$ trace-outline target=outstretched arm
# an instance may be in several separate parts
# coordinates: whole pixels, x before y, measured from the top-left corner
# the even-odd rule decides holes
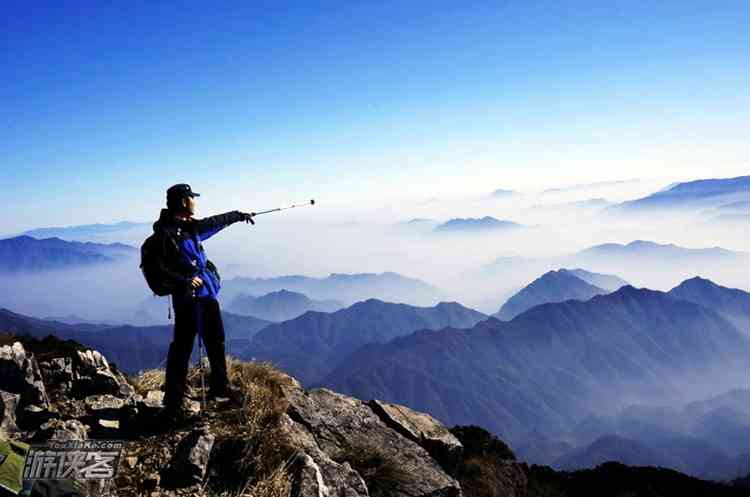
[[[252,214],[244,213],[236,210],[225,213],[197,220],[197,228],[198,234],[201,240],[206,240],[224,228],[236,222],[242,221],[254,223],[252,219]]]

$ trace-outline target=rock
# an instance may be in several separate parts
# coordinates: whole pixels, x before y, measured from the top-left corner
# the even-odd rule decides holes
[[[165,393],[159,390],[151,390],[146,393],[145,402],[150,403],[155,406],[159,407],[163,407],[163,401]]]
[[[352,470],[348,464],[340,465],[332,463],[337,466],[335,470],[329,465],[320,466],[310,455],[303,453],[298,456],[298,465],[291,494],[296,497],[315,497],[332,495],[363,496],[368,495],[365,483],[356,471]]]
[[[371,400],[368,404],[375,414],[388,426],[422,446],[444,468],[450,472],[454,471],[462,455],[463,447],[460,441],[442,424],[428,414],[415,411],[405,406],[387,403],[379,400]]]
[[[111,439],[118,438],[120,434],[120,424],[119,420],[111,419],[93,419],[91,426],[91,438],[100,439]]]
[[[84,440],[88,439],[88,426],[75,419],[71,420],[65,420],[53,419],[41,425],[39,430],[34,437],[35,441],[50,440]]]
[[[145,399],[136,394],[129,403],[121,410],[120,415],[121,425],[127,433],[133,436],[142,436],[148,434],[156,433],[164,430],[163,422],[164,420],[162,415],[164,411],[163,400],[164,392],[153,390],[146,393]]]
[[[202,482],[205,475],[211,451],[215,440],[215,436],[206,430],[198,428],[194,430],[181,440],[176,449],[174,455],[169,463],[168,472],[170,484],[178,488],[184,488]]]
[[[86,408],[88,413],[95,416],[111,419],[118,419],[120,410],[127,404],[125,400],[109,394],[105,394],[103,395],[93,395],[86,397],[85,402]]]
[[[18,427],[16,423],[16,411],[18,406],[20,395],[2,391],[0,391],[0,438],[9,439],[11,434],[18,432]]]
[[[18,404],[22,407],[32,404],[48,407],[48,399],[38,364],[32,354],[27,354],[23,346],[19,341],[12,344],[0,347],[0,390],[21,395]]]
[[[132,388],[128,385],[126,380],[123,376],[112,371],[106,359],[98,351],[92,350],[76,351],[78,358],[78,363],[75,369],[72,392],[76,396],[80,398],[100,394],[110,394],[122,397],[132,396]],[[122,387],[126,390],[125,395],[121,390]]]
[[[160,475],[157,473],[152,473],[145,477],[142,484],[143,490],[147,492],[151,492],[157,489],[160,483],[161,479]]]
[[[73,374],[73,365],[71,357],[59,357],[44,361],[39,364],[40,369],[45,384],[50,385],[55,385],[58,390],[64,394],[68,393],[72,388]]]
[[[399,473],[397,488],[390,493],[395,496],[439,496],[452,497],[462,495],[459,483],[444,471],[426,450],[413,441],[387,426],[365,402],[323,388],[306,391],[288,389],[286,393],[290,403],[289,417],[309,432],[320,450],[334,460],[342,461],[368,454],[376,455]],[[331,487],[334,482],[329,482],[321,467],[322,484]],[[338,489],[331,495],[341,495]],[[312,468],[306,472],[311,474]]]
[[[59,417],[58,413],[47,408],[49,407],[32,404],[24,407],[24,408],[17,412],[18,426],[25,430],[35,430],[43,424],[52,419],[55,419]]]
[[[287,414],[282,414],[279,423],[280,430],[289,445],[297,449],[297,453],[291,465],[292,485],[291,496],[296,497],[316,497],[328,495],[332,496],[337,495],[351,497],[368,497],[368,491],[365,483],[361,476],[347,463],[338,463],[322,450],[313,436],[303,425],[292,420]]]
[[[188,399],[184,403],[185,409],[186,409],[188,413],[195,414],[199,414],[201,411],[201,403],[197,401]]]

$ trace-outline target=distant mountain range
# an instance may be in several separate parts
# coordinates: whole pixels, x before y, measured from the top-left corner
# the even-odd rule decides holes
[[[333,312],[346,306],[342,302],[331,300],[319,301],[310,299],[302,293],[281,290],[261,296],[239,295],[226,308],[231,312],[242,315],[252,316],[274,322],[279,322],[289,320],[299,316],[308,311]]]
[[[444,295],[439,289],[419,279],[411,278],[392,272],[381,273],[339,274],[334,273],[324,278],[318,278],[303,276],[285,276],[270,278],[249,278],[239,277],[223,281],[222,292],[224,301],[231,302],[241,294],[262,295],[283,290],[302,293],[314,300],[336,300],[348,305],[371,298],[376,298],[391,302],[406,302],[422,305],[432,305],[444,299]]]
[[[612,416],[588,417],[575,426],[566,440],[576,439],[581,445],[565,450],[559,455],[552,449],[547,457],[543,452],[559,442],[547,441],[548,448],[539,445],[518,451],[521,456],[537,463],[548,463],[560,469],[577,469],[591,467],[611,459],[634,465],[656,465],[673,468],[698,477],[727,480],[750,472],[750,389],[735,389],[703,401],[690,403],[681,408],[653,405],[631,405]]]
[[[636,240],[625,245],[616,243],[607,243],[591,247],[575,254],[572,258],[583,258],[587,260],[598,259],[598,260],[607,259],[611,261],[622,261],[627,260],[627,264],[636,264],[643,261],[656,262],[683,263],[687,261],[715,261],[720,260],[729,261],[748,256],[745,252],[736,252],[718,247],[694,249],[681,247],[673,244],[660,244],[648,241]]]
[[[549,271],[512,296],[493,317],[503,320],[510,320],[534,306],[554,302],[562,302],[568,300],[587,300],[597,295],[609,293],[608,290],[595,286],[580,278],[571,272],[564,269],[556,271]]]
[[[386,342],[394,338],[408,334],[420,329],[440,329],[450,326],[464,328],[470,328],[488,316],[455,303],[441,303],[433,307],[417,307],[404,304],[389,303],[374,299],[369,299],[333,313],[308,312],[294,319],[269,326],[256,335],[248,347],[238,357],[271,361],[308,385],[317,382],[330,372],[353,351],[366,344]]]
[[[77,242],[65,241],[58,238],[36,239],[29,236],[21,236],[0,240],[0,272],[15,272],[65,269],[96,264],[108,263],[127,257],[134,257],[139,253],[136,248],[121,243],[103,244],[88,242]]]
[[[750,253],[725,249],[720,247],[698,248],[687,248],[672,244],[663,244],[651,241],[641,240],[635,240],[626,244],[614,243],[606,243],[592,246],[575,253],[558,257],[542,258],[531,258],[518,256],[504,257],[499,257],[483,267],[483,271],[501,270],[506,271],[510,266],[521,267],[527,267],[538,273],[545,267],[554,266],[580,266],[585,267],[592,263],[624,268],[633,268],[645,263],[660,265],[678,264],[682,266],[690,262],[734,263],[750,257]],[[617,283],[611,281],[608,288]]]
[[[353,353],[320,384],[364,398],[376,398],[404,404],[430,413],[448,423],[485,425],[514,445],[522,443],[527,434],[537,432],[547,436],[563,433],[583,416],[598,409],[609,409],[626,398],[657,399],[662,402],[674,402],[686,395],[696,395],[701,384],[693,384],[689,378],[701,378],[705,389],[710,381],[721,381],[742,370],[750,349],[750,341],[733,325],[714,311],[693,303],[676,299],[665,293],[626,286],[610,294],[597,296],[585,302],[572,300],[535,306],[507,323],[490,318],[467,330],[419,331],[383,344],[370,344]]]
[[[122,221],[117,223],[105,224],[98,223],[94,224],[81,225],[62,227],[46,227],[29,230],[22,233],[22,235],[28,236],[39,239],[48,238],[59,238],[65,240],[95,240],[111,234],[141,228],[146,228],[150,231],[152,222],[138,223],[127,221]]]
[[[36,338],[43,338],[50,334],[62,339],[71,339],[102,352],[114,362],[124,371],[131,373],[139,370],[163,366],[169,345],[173,336],[173,325],[149,326],[140,327],[127,325],[112,325],[88,323],[67,323],[39,319],[15,313],[6,309],[0,309],[0,331],[18,334],[26,334]],[[238,316],[224,311],[222,314],[227,342],[228,353],[234,353],[246,347],[255,333],[271,323],[254,317]]]
[[[500,188],[492,192],[491,197],[496,198],[505,198],[513,196],[517,194],[518,193],[512,190],[504,189]]]
[[[522,225],[511,221],[503,220],[499,220],[490,216],[486,216],[482,218],[455,218],[450,220],[435,227],[433,231],[440,232],[478,232],[504,230],[515,230],[525,227]]]
[[[682,210],[702,209],[708,207],[734,202],[750,200],[750,175],[732,178],[722,179],[706,179],[687,182],[677,183],[668,188],[645,197],[611,206],[608,210],[612,212],[634,212],[659,209]]]

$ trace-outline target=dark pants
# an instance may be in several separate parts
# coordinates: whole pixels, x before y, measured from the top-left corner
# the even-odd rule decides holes
[[[175,316],[174,335],[167,357],[164,404],[167,409],[174,409],[179,407],[185,394],[185,386],[189,363],[196,335],[201,334],[206,350],[211,372],[209,383],[212,392],[219,394],[225,389],[228,383],[225,355],[225,335],[218,301],[212,298],[175,297],[173,301]]]

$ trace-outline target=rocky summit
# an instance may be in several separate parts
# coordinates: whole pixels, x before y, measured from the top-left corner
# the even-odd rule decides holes
[[[387,495],[456,497],[462,495],[460,483],[448,472],[455,467],[463,446],[449,430],[429,415],[403,407],[374,401],[369,403],[325,389],[304,390],[297,380],[265,364],[229,360],[230,378],[243,389],[243,398],[233,403],[210,401],[201,411],[200,368],[191,368],[186,412],[193,415],[171,425],[163,414],[163,371],[153,370],[128,378],[99,353],[69,341],[21,339],[0,345],[0,437],[39,442],[50,440],[122,439],[127,441],[116,481],[94,490],[96,495],[232,495],[351,496]]]

